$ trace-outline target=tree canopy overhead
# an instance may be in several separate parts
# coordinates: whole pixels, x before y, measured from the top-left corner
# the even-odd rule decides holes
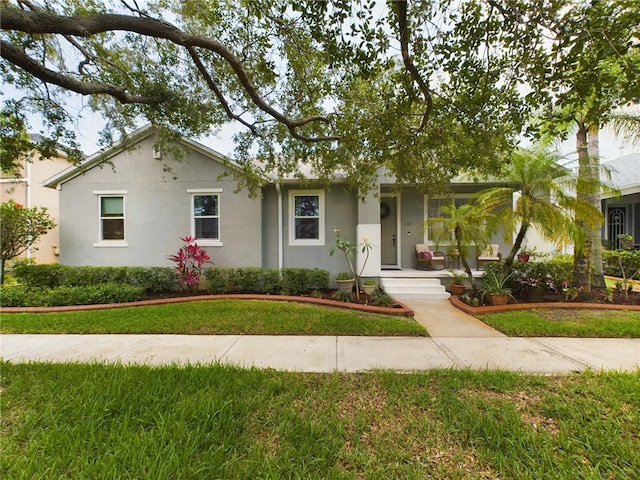
[[[85,106],[100,112],[107,121],[101,137],[105,145],[146,121],[183,135],[197,137],[233,120],[245,127],[236,137],[236,159],[255,180],[263,175],[299,175],[303,163],[322,179],[331,179],[339,169],[363,193],[383,166],[401,182],[414,183],[431,190],[443,189],[462,170],[480,175],[497,173],[527,125],[530,113],[564,92],[546,92],[543,83],[550,74],[559,79],[568,67],[557,61],[552,69],[550,59],[573,52],[570,44],[582,38],[570,29],[581,29],[580,16],[569,6],[590,2],[566,0],[526,0],[516,1],[472,0],[388,1],[374,0],[221,0],[202,2],[163,0],[106,2],[99,0],[3,0],[0,9],[2,78],[20,93],[5,103],[3,110],[22,121],[5,123],[20,126],[34,113],[40,114],[51,136],[74,147],[73,126],[78,120],[65,109],[71,92],[88,99]],[[615,0],[625,15],[632,10],[630,0]]]
[[[54,136],[68,132],[75,121],[64,108],[71,92],[87,97],[87,107],[99,111],[108,121],[101,137],[105,144],[142,122],[150,122],[188,136],[200,136],[231,120],[246,127],[237,137],[239,160],[259,158],[262,171],[284,175],[296,174],[301,161],[312,166],[320,177],[330,178],[339,169],[345,171],[357,188],[368,184],[382,165],[401,180],[443,186],[463,168],[493,173],[522,128],[524,108],[512,79],[504,77],[492,51],[482,51],[487,39],[472,39],[462,64],[453,58],[466,47],[456,29],[457,22],[468,21],[474,7],[488,8],[481,2],[449,2],[303,1],[271,0],[196,2],[154,0],[139,6],[137,2],[3,0],[1,10],[3,79],[22,93],[4,106],[6,110],[26,120],[31,113],[40,113]],[[247,168],[257,169],[255,162],[246,162]]]

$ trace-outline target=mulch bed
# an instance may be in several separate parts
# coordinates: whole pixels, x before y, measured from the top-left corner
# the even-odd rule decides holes
[[[524,310],[538,308],[579,309],[577,308],[623,310],[635,310],[640,311],[640,291],[630,291],[627,297],[624,292],[615,291],[609,302],[605,289],[593,287],[591,293],[581,292],[575,300],[566,302],[562,293],[546,292],[541,302],[531,302],[524,296],[515,296],[505,305],[494,306],[490,305],[473,306],[466,303],[458,297],[452,296],[451,303],[461,310],[473,315],[513,310]]]

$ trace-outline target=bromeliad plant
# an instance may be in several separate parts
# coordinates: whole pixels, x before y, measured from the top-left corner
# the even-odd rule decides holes
[[[184,243],[177,253],[166,258],[175,263],[174,269],[178,272],[183,290],[188,288],[194,292],[198,290],[205,263],[212,263],[209,256],[204,249],[198,246],[195,237],[187,236],[181,239]]]

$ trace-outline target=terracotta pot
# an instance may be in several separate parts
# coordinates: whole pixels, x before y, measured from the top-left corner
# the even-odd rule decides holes
[[[504,305],[507,303],[508,299],[508,295],[506,294],[486,294],[487,302],[492,305],[496,306],[499,305]]]
[[[518,254],[517,257],[518,260],[525,263],[529,261],[530,255],[526,254]]]
[[[451,294],[454,295],[458,296],[464,294],[466,289],[466,286],[461,284],[451,284],[450,286]]]

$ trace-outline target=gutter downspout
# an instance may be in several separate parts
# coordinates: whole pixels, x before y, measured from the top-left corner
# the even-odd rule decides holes
[[[282,224],[283,216],[283,208],[282,193],[280,184],[279,182],[275,184],[276,187],[277,197],[278,237],[278,268],[280,271],[283,267],[283,222]]]
[[[26,161],[26,208],[32,208],[32,181],[33,183],[32,174],[32,166],[31,161]],[[33,256],[32,247],[30,246],[26,252],[26,257],[30,260]]]

